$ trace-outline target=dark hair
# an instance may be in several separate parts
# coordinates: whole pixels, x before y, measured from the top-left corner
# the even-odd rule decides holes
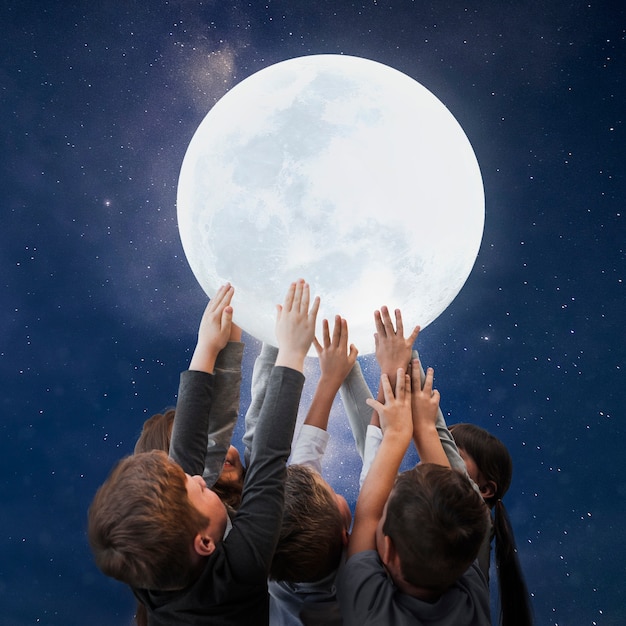
[[[141,433],[135,445],[134,453],[147,452],[153,450],[161,450],[169,452],[172,429],[175,413],[175,409],[168,409],[164,414],[158,413],[152,416],[144,422]]]
[[[497,501],[502,499],[510,487],[513,468],[512,459],[508,450],[502,441],[484,429],[474,425],[461,423],[454,425],[449,428],[455,440],[457,447],[465,451],[474,461],[476,465],[487,481],[492,481],[496,486],[496,490],[493,496],[484,500],[492,509]]]
[[[488,528],[488,512],[484,502],[464,473],[435,464],[420,464],[414,468],[399,474],[388,500],[386,516],[382,532],[391,539],[399,558],[402,575],[406,581],[415,586],[442,593],[462,575],[475,559]]]
[[[495,556],[500,602],[500,625],[505,626],[527,626],[533,623],[532,607],[519,559],[512,527],[502,499],[508,490],[511,483],[513,466],[511,456],[503,442],[484,429],[472,424],[456,424],[449,428],[458,447],[473,459],[478,469],[487,481],[493,481],[496,486],[495,494],[485,501],[494,512],[493,523],[495,542]]]
[[[194,578],[190,547],[197,532],[208,525],[209,520],[192,505],[188,498],[185,472],[161,450],[128,456],[116,465],[103,485],[97,491],[88,512],[88,538],[97,565],[104,573],[133,587],[160,590],[180,589],[188,585]]]
[[[243,484],[232,482],[222,482],[218,479],[211,488],[218,496],[226,506],[230,513],[234,514],[240,507],[242,498]],[[243,468],[243,477],[245,480],[246,471],[245,465]]]
[[[319,474],[307,466],[299,465],[292,465],[287,467],[285,486],[285,502],[279,541],[270,568],[270,579],[294,582],[313,582],[321,579],[328,575],[338,567],[343,549],[343,533],[345,524],[334,497],[329,488],[325,487]]]

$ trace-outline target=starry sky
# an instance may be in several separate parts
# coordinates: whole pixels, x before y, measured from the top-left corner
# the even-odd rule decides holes
[[[0,602],[3,625],[131,624],[134,602],[128,589],[100,574],[92,562],[85,535],[86,511],[95,490],[118,458],[131,452],[144,419],[175,403],[179,372],[187,367],[206,298],[187,264],[176,226],[176,187],[183,156],[195,129],[214,103],[239,81],[270,64],[306,54],[343,53],[380,61],[420,81],[450,109],[471,141],[483,174],[486,203],[485,232],[474,270],[456,300],[419,337],[423,362],[434,367],[448,423],[470,421],[489,429],[506,443],[515,461],[514,479],[505,502],[511,517],[538,624],[607,626],[626,623],[624,580],[626,493],[623,456],[625,388],[624,280],[626,276],[624,211],[626,11],[619,2],[428,2],[266,0],[262,2],[191,1],[7,2],[1,3],[0,116],[4,149],[0,165],[2,209],[0,263],[2,419],[1,430]],[[331,418],[332,443],[324,470],[331,483],[354,503],[359,468],[339,401]],[[251,367],[260,343],[247,335],[241,412],[248,406]],[[309,360],[303,406],[312,395],[318,364]],[[376,385],[376,365],[367,357],[360,359],[371,386]]]

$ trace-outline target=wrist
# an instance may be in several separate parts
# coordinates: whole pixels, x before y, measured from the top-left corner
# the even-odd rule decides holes
[[[383,428],[383,434],[386,439],[397,444],[406,444],[408,447],[408,444],[411,440],[412,434],[412,430],[409,428],[399,428],[396,426],[392,427],[388,426],[385,428]]]
[[[435,437],[438,439],[438,432],[435,424],[431,423],[422,423],[418,422],[413,424],[413,437],[416,439],[423,439]]]
[[[190,370],[201,371],[212,374],[214,371],[216,361],[220,350],[214,346],[204,345],[197,345],[190,362],[189,368]]]
[[[339,375],[321,372],[318,384],[318,386],[327,389],[335,389],[335,393],[339,390],[343,381],[345,377]]]
[[[287,367],[295,370],[301,372],[304,370],[304,356],[297,351],[286,350],[282,350],[279,348],[275,363],[275,366]]]

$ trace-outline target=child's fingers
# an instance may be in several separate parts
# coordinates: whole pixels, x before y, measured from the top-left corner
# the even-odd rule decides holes
[[[295,296],[296,288],[296,282],[292,282],[289,287],[286,295],[282,309],[289,311],[292,308]]]
[[[432,397],[433,390],[434,372],[433,368],[429,367],[426,372],[426,376],[424,381],[423,390],[424,392],[430,394]]]
[[[406,398],[410,398],[412,386],[411,380],[411,376],[407,371],[404,375],[405,382],[405,400],[407,399]]]
[[[418,391],[422,388],[421,379],[421,369],[420,362],[418,358],[414,358],[411,362],[411,367],[412,389]]]
[[[396,378],[396,384],[395,397],[398,399],[403,400],[407,388],[405,372],[404,368],[398,368]],[[409,390],[410,388],[410,381],[409,383]]]
[[[407,341],[411,345],[413,345],[417,339],[418,336],[421,329],[419,325],[413,329],[413,330]]]
[[[340,322],[340,334],[338,340],[338,344],[344,354],[348,346],[348,336],[349,338],[348,329],[348,325],[347,320],[343,318],[339,318]]]
[[[397,335],[404,336],[402,317],[400,309],[395,309],[394,314],[395,312],[396,328]]]
[[[342,333],[342,318],[337,314],[334,319],[333,335],[332,340],[332,346],[339,346],[341,341]]]
[[[382,321],[386,336],[394,335],[395,331],[393,325],[389,311],[387,306],[383,306],[381,309],[381,315]]]
[[[225,305],[230,303],[230,299],[231,299],[234,292],[234,288],[228,283],[225,284],[220,286],[214,297],[210,301],[209,306],[211,310],[216,310]]]
[[[381,384],[385,401],[387,403],[394,399],[394,395],[388,375],[383,373],[381,376]]]
[[[372,398],[367,398],[366,400],[366,404],[372,408],[374,410],[380,415],[385,406],[376,400]]]
[[[380,310],[376,310],[374,313],[375,324],[376,332],[375,336],[384,337],[385,335],[385,330],[384,325],[382,319]]]
[[[323,351],[323,347],[314,335],[313,339],[313,343],[317,353],[319,357]]]
[[[228,305],[223,308],[221,319],[221,324],[222,328],[230,328],[232,321],[233,314],[233,310],[232,306]]]
[[[324,319],[322,323],[322,328],[323,346],[324,348],[328,348],[330,344],[330,335],[329,324],[327,319]]]
[[[315,320],[317,316],[319,310],[320,304],[320,300],[319,296],[316,296],[313,301],[313,303],[309,311],[309,318]]]
[[[303,313],[301,312],[307,313],[308,311],[310,294],[309,285],[304,280],[300,279],[297,283],[295,292],[294,301],[294,309],[298,312]]]

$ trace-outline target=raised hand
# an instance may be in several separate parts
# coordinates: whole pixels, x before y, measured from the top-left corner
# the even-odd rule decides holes
[[[215,360],[220,352],[226,345],[231,337],[233,309],[230,303],[234,294],[234,287],[227,283],[218,289],[217,293],[208,303],[202,316],[198,332],[198,341],[188,369],[212,373],[214,368]]]
[[[396,375],[395,394],[387,374],[381,374],[381,385],[384,398],[384,404],[374,399],[367,399],[367,404],[379,413],[383,439],[389,435],[397,435],[409,441],[413,432],[413,427],[411,415],[411,379],[403,368],[398,368]]]
[[[335,315],[333,333],[331,338],[328,319],[323,320],[322,339],[323,345],[314,337],[313,342],[318,355],[321,374],[320,380],[332,387],[337,391],[354,365],[358,354],[357,348],[351,343],[348,349],[348,326],[346,320],[337,315]]]
[[[374,313],[376,330],[375,335],[375,351],[377,360],[381,369],[381,373],[386,374],[393,382],[398,368],[402,368],[406,371],[411,360],[412,348],[421,328],[417,325],[408,337],[404,338],[404,331],[401,313],[399,309],[395,309],[395,329],[388,308],[384,306]]]
[[[304,359],[310,347],[314,337],[316,317],[319,309],[320,300],[317,296],[310,305],[310,289],[308,283],[301,279],[290,285],[283,305],[277,305],[276,337],[278,341],[279,349],[275,365],[290,367],[299,371],[303,370]]]
[[[411,396],[412,419],[413,425],[413,437],[421,462],[426,463],[435,463],[449,467],[450,463],[441,442],[436,424],[440,400],[440,393],[433,387],[434,371],[431,367],[427,369],[423,387],[420,383],[420,364],[419,359],[414,359],[412,363],[412,378],[413,386]]]
[[[420,367],[418,359],[413,359],[412,374],[413,384],[411,397],[412,415],[414,425],[414,429],[425,427],[426,428],[435,428],[436,419],[440,401],[440,393],[435,389],[433,389],[434,377],[434,372],[433,368],[428,368],[426,374],[423,386],[420,381]]]

